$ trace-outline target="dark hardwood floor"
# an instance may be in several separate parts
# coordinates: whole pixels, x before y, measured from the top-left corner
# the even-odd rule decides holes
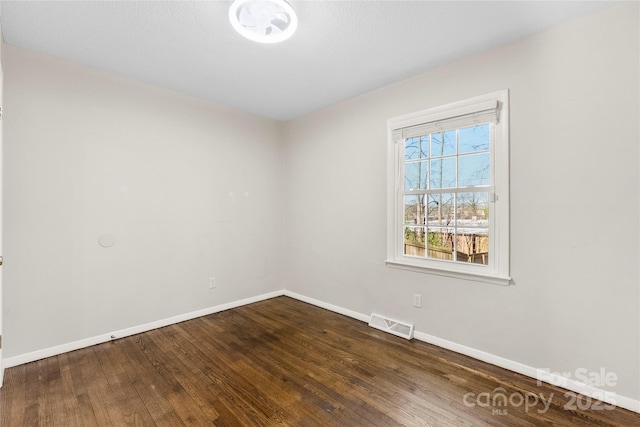
[[[370,328],[364,323],[285,297],[280,297],[8,369],[5,373],[5,385],[0,391],[0,422],[2,426],[125,426],[129,425],[152,426],[212,425],[221,426],[283,425],[290,426],[445,426],[490,425],[517,426],[542,425],[570,426],[591,425],[640,426],[640,415],[618,408],[609,410],[600,402],[592,402],[593,410],[570,409],[572,398],[565,390],[546,385],[537,386],[534,380],[422,342],[405,340]],[[500,392],[508,399],[501,407]]]

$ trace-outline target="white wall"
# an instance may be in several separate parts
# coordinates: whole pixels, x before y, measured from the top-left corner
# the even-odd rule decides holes
[[[377,312],[416,323],[416,330],[536,368],[575,373],[579,367],[596,372],[602,367],[619,375],[617,387],[600,387],[634,399],[640,399],[639,197],[639,57],[638,2],[619,6],[336,105],[286,123],[286,289],[361,313]],[[387,268],[384,263],[386,250],[386,120],[392,117],[506,88],[511,99],[511,272],[515,285],[506,287]],[[412,293],[423,295],[423,309],[412,308]]]
[[[10,46],[5,46],[5,153],[4,172],[5,184],[4,357],[10,357],[281,289],[280,268],[282,241],[282,124],[276,122]],[[107,250],[96,242],[104,232],[114,234],[118,242]],[[217,277],[217,289],[209,291],[209,276]]]

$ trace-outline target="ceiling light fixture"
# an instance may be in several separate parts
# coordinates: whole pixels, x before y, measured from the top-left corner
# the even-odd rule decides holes
[[[289,38],[296,30],[298,22],[294,9],[284,0],[235,0],[231,6],[229,12],[229,16],[232,26],[242,35],[251,40],[262,43],[275,43],[283,41]]]

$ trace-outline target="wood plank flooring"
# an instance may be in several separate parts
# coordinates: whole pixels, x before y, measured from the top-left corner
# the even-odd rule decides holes
[[[606,411],[602,402],[591,402],[597,409],[585,410],[565,408],[573,399],[565,390],[546,385],[538,386],[534,380],[422,342],[405,340],[373,329],[360,322],[283,296],[8,369],[5,373],[5,385],[0,391],[0,426],[205,426],[470,426],[480,425],[513,426],[551,425],[560,426],[640,426],[640,415],[618,408]],[[501,392],[508,398],[505,406],[500,399],[494,400]],[[547,411],[540,396],[551,403]]]

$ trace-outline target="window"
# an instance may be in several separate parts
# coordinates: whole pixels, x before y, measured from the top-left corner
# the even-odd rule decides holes
[[[502,284],[509,284],[509,210],[508,91],[505,90],[395,118],[388,120],[389,139],[388,154],[388,247],[387,266],[403,268]]]

